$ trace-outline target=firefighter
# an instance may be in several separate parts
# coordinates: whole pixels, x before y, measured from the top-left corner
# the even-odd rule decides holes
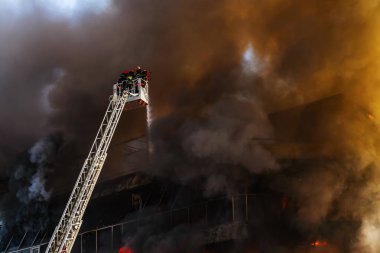
[[[142,70],[140,66],[138,66],[135,71],[136,78],[141,78],[142,76]]]
[[[145,79],[147,75],[147,70],[143,70],[141,73],[142,78],[144,78]]]
[[[134,79],[135,75],[136,74],[132,71],[130,71],[128,72],[126,77],[128,78],[126,79]]]
[[[135,90],[136,88],[136,93],[138,93],[137,89],[139,88],[137,86],[140,86],[142,85],[142,70],[140,66],[138,66],[135,71],[136,80],[135,84],[137,85],[136,87]]]
[[[126,85],[125,89],[129,90],[128,91],[128,92],[132,92],[134,90],[133,88],[134,84],[133,81],[135,75],[133,71],[129,71],[127,75],[126,76]]]
[[[126,74],[124,73],[122,73],[119,78],[118,81],[119,84],[122,84],[126,79]]]
[[[118,85],[118,95],[120,95],[121,96],[126,87],[127,73],[125,72],[123,72],[120,76],[117,83]]]
[[[123,72],[120,76],[116,84],[116,91],[118,96],[121,96],[124,90],[126,85],[126,81],[127,75]]]
[[[143,70],[142,75],[143,73],[143,77],[146,81],[150,81],[151,80],[150,77],[150,72],[147,70]]]

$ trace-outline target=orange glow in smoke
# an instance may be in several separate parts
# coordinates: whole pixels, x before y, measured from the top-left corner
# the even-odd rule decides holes
[[[125,246],[121,247],[118,251],[118,253],[133,253],[132,249],[130,247],[126,247]]]
[[[311,246],[316,247],[324,247],[328,245],[327,241],[321,241],[317,240],[313,242],[312,241]]]
[[[370,114],[367,115],[367,116],[369,120],[374,121],[375,121],[375,119],[374,115]]]

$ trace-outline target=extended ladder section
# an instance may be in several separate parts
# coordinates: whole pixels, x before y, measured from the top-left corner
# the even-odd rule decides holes
[[[55,230],[46,250],[46,253],[69,253],[71,250],[76,238],[82,223],[82,218],[93,191],[101,170],[105,161],[107,155],[107,151],[120,118],[126,104],[135,99],[131,97],[129,92],[125,90],[115,99],[111,99],[108,107],[88,156],[85,161],[70,197],[58,225]],[[144,93],[147,89],[140,87],[140,95]]]

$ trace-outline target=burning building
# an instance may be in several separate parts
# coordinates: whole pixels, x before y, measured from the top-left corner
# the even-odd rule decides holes
[[[72,252],[232,252],[291,252],[350,252],[352,246],[351,242],[357,237],[361,227],[361,220],[352,216],[350,208],[341,209],[340,203],[343,199],[329,200],[327,194],[339,184],[331,174],[335,173],[332,167],[341,165],[339,158],[342,151],[333,148],[328,144],[336,138],[336,130],[348,119],[362,122],[369,129],[376,129],[371,115],[367,110],[351,102],[344,95],[337,95],[281,111],[267,115],[274,130],[274,138],[257,138],[250,140],[268,150],[282,169],[262,174],[247,175],[250,179],[246,181],[242,180],[240,185],[234,188],[234,192],[209,195],[202,189],[193,184],[181,184],[165,177],[147,175],[146,169],[137,170],[133,173],[102,182],[97,186],[85,215],[84,222]],[[2,241],[2,252],[43,252],[51,235],[53,226],[46,229],[39,229],[23,233],[10,233],[7,240]],[[146,138],[140,138],[126,143],[130,160],[134,160],[133,156],[148,156]],[[67,195],[55,196],[52,208],[59,211],[64,206]],[[342,195],[351,189],[340,189]],[[326,207],[328,201],[337,202]]]
[[[126,66],[141,64],[151,69],[154,83],[149,89],[152,106],[149,111],[149,150],[126,143],[113,143],[122,159],[108,159],[104,173],[112,176],[97,186],[75,247],[76,252],[197,252],[278,253],[315,251],[377,253],[380,248],[378,213],[380,206],[378,182],[380,178],[378,120],[380,114],[379,105],[379,2],[366,0],[306,1],[283,0],[267,1],[162,0],[94,1],[22,1],[2,0],[0,6],[0,105],[0,134],[0,191],[7,195],[7,187],[17,203],[0,198],[1,251],[42,251],[60,214],[77,171],[73,165],[75,157],[86,152],[108,97],[112,79]],[[135,110],[125,115],[134,122],[122,122],[116,140],[124,140],[143,135],[146,127],[146,115]],[[42,138],[56,131],[64,133],[64,145],[54,141],[56,137]],[[13,159],[16,166],[6,169]]]

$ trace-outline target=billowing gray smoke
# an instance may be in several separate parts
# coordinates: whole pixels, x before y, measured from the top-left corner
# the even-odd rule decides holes
[[[193,183],[203,179],[206,195],[224,192],[232,193],[239,188],[242,189],[244,185],[248,186],[251,179],[245,177],[249,175],[279,170],[279,166],[272,155],[254,140],[258,138],[272,138],[273,134],[270,126],[267,122],[266,116],[255,102],[244,95],[231,90],[231,94],[221,96],[215,104],[206,109],[194,118],[189,118],[187,114],[177,113],[165,118],[158,119],[153,123],[151,135],[153,148],[153,166],[148,168],[148,172],[161,176],[171,177],[184,183]],[[198,96],[206,96],[201,92]]]
[[[10,176],[9,186],[10,192],[0,200],[5,216],[5,233],[9,230],[20,233],[31,231],[38,231],[47,227],[50,221],[51,214],[49,214],[48,202],[51,192],[47,189],[46,180],[47,175],[53,172],[54,168],[54,161],[63,143],[62,133],[54,133],[37,141],[29,150],[21,155],[10,168],[9,172]]]

